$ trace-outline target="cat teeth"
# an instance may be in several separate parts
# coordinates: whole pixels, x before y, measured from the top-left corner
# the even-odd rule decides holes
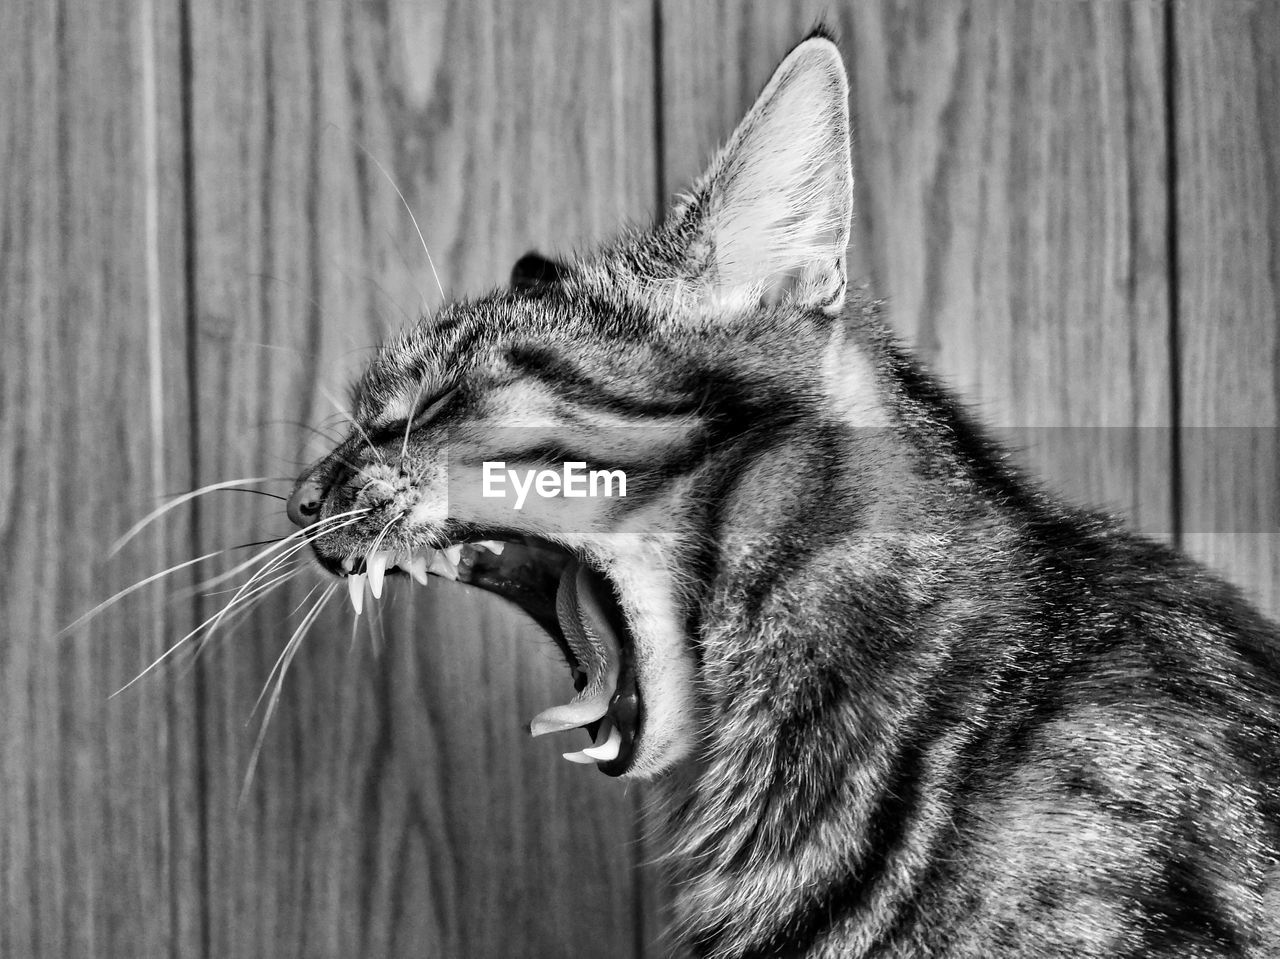
[[[610,728],[605,744],[595,745],[581,751],[586,755],[599,762],[607,762],[616,759],[619,755],[621,744],[621,732],[615,728]]]
[[[386,551],[376,551],[368,560],[366,567],[371,591],[374,598],[379,599],[382,594],[386,570],[392,555]]]
[[[616,759],[620,751],[621,743],[621,734],[607,719],[602,722],[592,746],[579,751],[561,754],[566,760],[580,764],[587,764],[597,762],[608,762]]]
[[[364,590],[366,579],[365,574],[353,574],[348,577],[348,584],[350,600],[356,616],[360,615],[362,611],[364,598]]]
[[[441,550],[424,549],[411,554],[387,550],[376,550],[365,557],[365,573],[354,573],[356,558],[350,557],[344,558],[341,565],[347,576],[351,604],[357,616],[362,612],[364,601],[364,589],[366,581],[374,599],[380,599],[383,593],[387,571],[394,567],[406,571],[418,584],[427,585],[429,575],[436,575],[454,581],[459,580],[460,568],[464,579],[469,578],[469,567],[474,565],[477,553],[484,550],[500,556],[506,544],[496,541],[480,541],[475,543],[454,545]]]
[[[413,579],[421,585],[426,586],[428,582],[428,559],[426,553],[418,553],[408,560],[406,566],[406,570]]]
[[[427,571],[451,580],[457,580],[458,576],[456,565],[456,560],[451,563],[444,552],[434,551]]]

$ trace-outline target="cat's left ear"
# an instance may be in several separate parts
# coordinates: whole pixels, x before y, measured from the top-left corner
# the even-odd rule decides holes
[[[853,196],[847,75],[837,46],[823,36],[803,40],[781,63],[751,109],[696,186],[688,216],[695,218],[688,257],[705,295],[728,306],[790,301],[803,308],[835,312],[843,305],[846,286],[846,249],[851,227]]]

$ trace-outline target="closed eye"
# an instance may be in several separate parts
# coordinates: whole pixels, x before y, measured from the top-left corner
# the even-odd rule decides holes
[[[439,416],[447,405],[459,393],[459,386],[454,385],[420,403],[412,418],[411,430],[416,430],[426,425]]]
[[[459,387],[454,385],[419,402],[412,417],[393,421],[375,431],[371,441],[378,445],[390,442],[398,438],[405,438],[438,418],[451,401],[458,395]]]

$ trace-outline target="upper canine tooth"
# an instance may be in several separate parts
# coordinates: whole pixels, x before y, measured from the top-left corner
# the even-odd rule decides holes
[[[426,553],[418,553],[409,559],[407,563],[407,571],[414,580],[422,585],[426,585],[428,581],[428,561]]]
[[[457,572],[456,565],[450,563],[442,552],[434,550],[429,567],[430,572],[437,574],[451,580],[457,580]]]
[[[348,583],[350,600],[355,613],[358,617],[362,611],[363,606],[364,590],[366,578],[365,574],[354,574],[347,577]]]
[[[367,569],[371,591],[375,599],[380,598],[383,588],[385,574],[390,557],[389,551],[376,551],[369,559],[367,563]]]

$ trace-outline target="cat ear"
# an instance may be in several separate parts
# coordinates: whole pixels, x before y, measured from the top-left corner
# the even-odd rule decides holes
[[[799,44],[781,63],[759,97],[695,188],[688,214],[694,217],[691,260],[709,296],[728,305],[780,302],[787,298],[803,308],[836,311],[843,305],[846,285],[846,249],[851,226],[853,196],[847,77],[838,48],[826,37],[816,36]]]
[[[558,262],[543,256],[535,251],[530,251],[521,257],[512,268],[510,284],[513,288],[524,290],[535,289],[557,282],[562,278],[563,268]]]

